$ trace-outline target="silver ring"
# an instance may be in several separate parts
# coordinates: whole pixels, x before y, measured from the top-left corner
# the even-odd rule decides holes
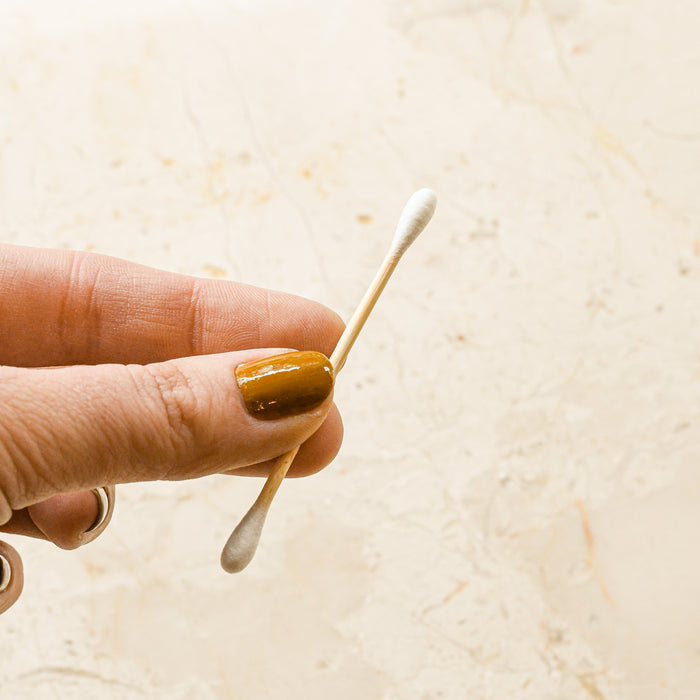
[[[91,532],[98,528],[106,519],[109,509],[109,498],[106,489],[103,487],[99,487],[91,490],[98,500],[98,514],[94,524],[85,532],[87,533]]]
[[[12,579],[12,570],[8,560],[0,553],[0,593],[7,589]]]

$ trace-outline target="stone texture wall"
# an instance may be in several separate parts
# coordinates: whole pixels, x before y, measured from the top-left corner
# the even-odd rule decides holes
[[[258,480],[214,477],[191,483],[124,485],[111,529],[83,551],[61,552],[44,543],[7,537],[25,556],[24,598],[0,619],[0,696],[13,699],[133,698],[408,699],[658,700],[696,698],[700,692],[700,468],[700,68],[698,3],[618,0],[200,0],[189,2],[0,1],[0,233],[7,242],[98,251],[189,274],[224,277],[312,296],[348,317],[383,255],[402,205],[414,189],[429,185],[440,197],[435,220],[404,260],[339,380],[336,395],[347,425],[344,446],[334,465],[316,477],[285,484],[271,513],[260,552],[247,572],[230,578],[218,568],[219,548],[260,487]]]

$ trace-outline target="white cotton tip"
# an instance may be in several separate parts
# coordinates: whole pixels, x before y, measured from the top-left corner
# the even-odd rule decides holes
[[[243,570],[251,561],[256,551],[261,535],[268,510],[254,505],[239,523],[225,544],[221,556],[221,566],[227,573],[237,573]]]
[[[428,224],[434,213],[438,199],[432,190],[424,188],[415,192],[410,198],[402,211],[390,249],[390,253],[400,257]]]

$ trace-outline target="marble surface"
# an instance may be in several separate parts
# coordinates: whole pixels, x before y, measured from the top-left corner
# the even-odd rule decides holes
[[[43,543],[7,537],[24,555],[26,584],[22,600],[0,619],[0,695],[4,698],[286,698],[666,700],[698,698],[700,687],[700,98],[699,4],[693,0],[358,0],[0,1],[0,231],[5,242],[100,251],[180,272],[239,280],[308,295],[348,316],[380,261],[405,198],[422,185],[439,193],[438,211],[430,228],[408,253],[346,367],[335,393],[347,427],[342,453],[325,473],[283,485],[260,552],[246,573],[230,578],[217,566],[220,546],[261,485],[256,480],[213,477],[190,483],[125,485],[111,529],[83,551],[61,552]]]

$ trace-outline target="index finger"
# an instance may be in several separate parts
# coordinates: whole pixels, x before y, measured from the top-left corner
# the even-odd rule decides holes
[[[178,357],[266,347],[284,347],[315,350],[330,355],[344,327],[342,320],[331,310],[319,303],[293,295],[223,280],[208,280],[166,272],[107,256],[89,253],[0,245],[0,364],[22,367],[109,363],[142,364],[164,361]]]

